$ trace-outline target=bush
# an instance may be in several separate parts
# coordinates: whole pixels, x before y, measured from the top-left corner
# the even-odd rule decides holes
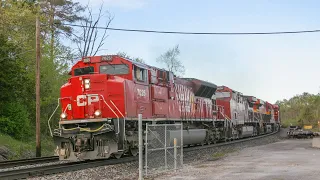
[[[13,137],[20,140],[27,140],[30,138],[31,132],[31,128],[29,120],[29,114],[26,107],[19,103],[15,102],[10,102],[12,103],[6,103],[2,110],[2,115],[0,118],[0,131]]]

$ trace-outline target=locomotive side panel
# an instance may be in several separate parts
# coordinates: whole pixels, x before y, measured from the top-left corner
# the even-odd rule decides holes
[[[152,105],[150,101],[150,91],[148,86],[147,85],[135,83],[131,81],[126,80],[125,82],[126,94],[126,102],[125,100],[126,108],[126,113],[127,117],[132,118],[137,118],[138,114],[141,113],[144,119],[145,118],[151,118],[152,116]]]
[[[166,87],[164,87],[153,85],[151,87],[151,94],[152,94],[151,96],[153,100],[162,101],[167,101],[168,99],[168,88]]]
[[[134,103],[135,101],[137,105],[136,118],[140,112],[141,113],[143,118],[151,118],[152,116],[152,105],[150,99],[150,91],[148,86],[147,85],[135,83],[133,91],[134,91]]]
[[[134,85],[132,81],[125,80],[124,82],[125,90],[125,107],[126,111],[125,112],[126,117],[130,118],[134,118],[136,117],[137,107],[137,106],[134,101],[134,91],[131,90],[134,88]]]
[[[233,92],[232,99],[230,100],[231,116],[232,120],[236,121],[237,124],[244,124],[245,118],[245,104],[242,96],[237,92]]]
[[[169,105],[168,109],[168,113],[169,119],[178,120],[182,119],[180,117],[180,106],[177,100],[168,100],[168,105]]]

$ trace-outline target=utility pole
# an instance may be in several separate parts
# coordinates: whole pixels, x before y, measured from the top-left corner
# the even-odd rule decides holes
[[[36,157],[41,157],[41,147],[40,128],[40,61],[41,57],[40,46],[40,26],[39,13],[38,11],[36,18]],[[39,9],[38,10],[39,12]]]

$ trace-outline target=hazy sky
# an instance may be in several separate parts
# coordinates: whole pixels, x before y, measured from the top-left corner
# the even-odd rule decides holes
[[[132,56],[143,58],[149,64],[161,67],[156,61],[157,56],[178,43],[181,51],[180,59],[186,67],[185,77],[192,77],[209,81],[219,85],[225,85],[246,95],[253,95],[266,101],[274,102],[280,99],[288,98],[304,92],[318,93],[320,85],[318,78],[320,74],[320,33],[284,35],[229,36],[197,35],[174,35],[108,31],[109,36],[100,54],[112,54],[122,51]],[[285,31],[320,29],[320,20],[319,1],[277,0],[239,0],[230,1],[202,0],[195,1],[169,0],[91,0],[90,5],[96,12],[100,4],[104,1],[104,10],[110,12],[115,17],[110,27],[121,28],[178,31],[211,32],[246,32]],[[88,0],[77,0],[86,5]],[[101,22],[100,26],[105,25]]]

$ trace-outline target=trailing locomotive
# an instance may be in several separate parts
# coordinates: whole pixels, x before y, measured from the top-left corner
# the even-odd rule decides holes
[[[184,145],[191,145],[217,143],[219,141],[227,141],[271,132],[279,129],[279,107],[251,96],[245,96],[241,93],[224,86],[218,86],[212,83],[193,78],[178,78],[171,72],[127,59],[114,55],[96,56],[83,58],[74,65],[70,73],[71,77],[61,88],[61,96],[59,100],[62,112],[60,116],[59,127],[51,133],[57,146],[56,151],[61,160],[92,159],[115,157],[119,158],[126,153],[136,157],[138,153],[138,114],[142,113],[143,123],[166,124],[183,123],[184,135],[189,138],[184,140]],[[48,123],[50,127],[50,118]]]

